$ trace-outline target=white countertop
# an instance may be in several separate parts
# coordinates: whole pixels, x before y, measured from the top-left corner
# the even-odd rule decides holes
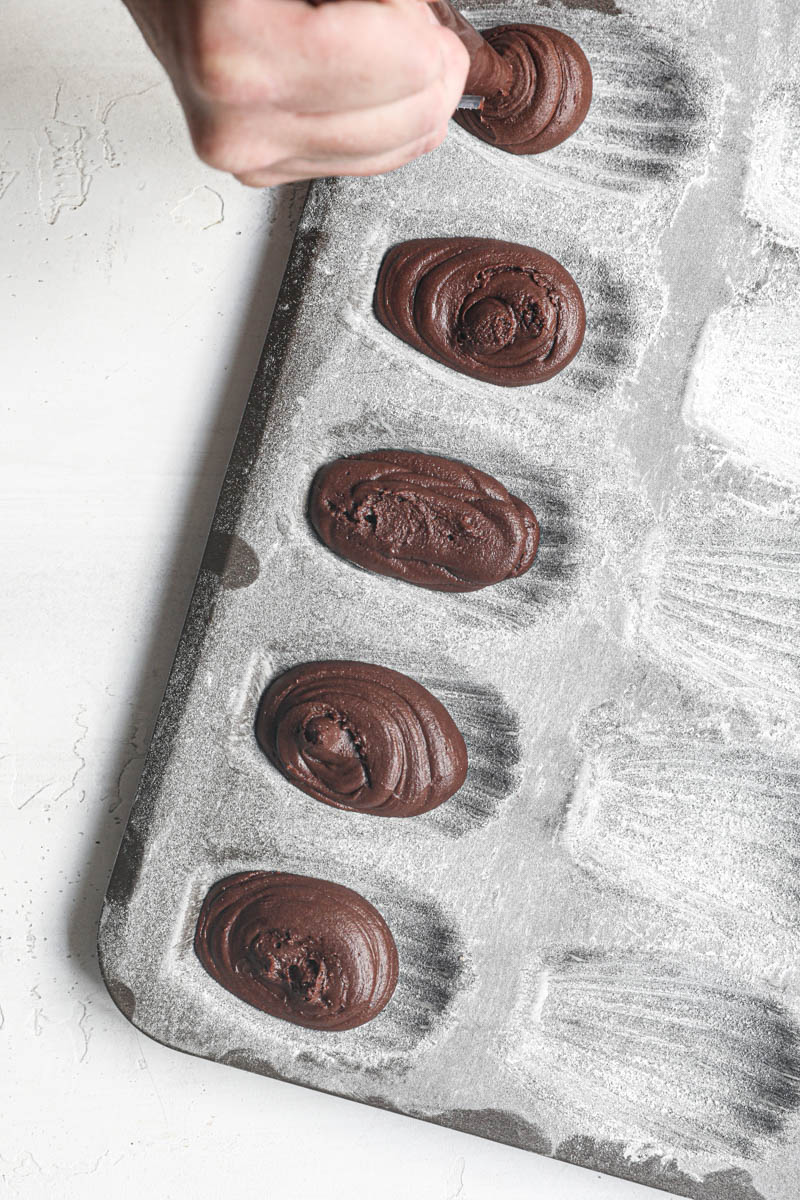
[[[0,1044],[6,1100],[0,1142],[0,1194],[15,1197],[118,1197],[325,1196],[327,1200],[476,1200],[503,1195],[504,1200],[633,1200],[661,1194],[509,1148],[181,1055],[139,1035],[113,1006],[99,978],[94,945],[100,907],[182,624],[227,460],[270,318],[303,189],[257,194],[204,167],[193,157],[174,96],[118,1],[8,0],[4,12],[0,161],[3,376],[0,440],[4,571],[0,616],[3,639],[0,721],[1,874]]]

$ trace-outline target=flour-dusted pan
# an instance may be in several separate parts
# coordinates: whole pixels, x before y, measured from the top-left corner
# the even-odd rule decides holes
[[[470,10],[478,26],[533,19],[562,28],[583,46],[594,68],[595,103],[577,135],[542,157],[504,155],[456,126],[436,153],[388,177],[313,184],[228,475],[136,802],[109,889],[100,932],[101,967],[115,1001],[139,1030],[177,1049],[370,1103],[705,1200],[795,1200],[800,1169],[800,1000],[797,987],[800,813],[800,334],[796,300],[800,278],[800,26],[791,0],[747,7],[730,0],[576,0]],[[264,754],[254,734],[258,703],[273,679],[298,664],[333,658],[373,663],[411,676],[447,709],[463,736],[470,760],[465,785],[442,805],[407,820],[334,808],[295,788]],[[397,990],[374,1021],[328,1032],[278,1020],[241,1001],[205,971],[192,946],[203,899],[217,880],[247,870],[316,876],[357,892],[382,915],[398,949]],[[455,458],[491,475],[537,515],[542,539],[531,570],[475,592],[446,594],[363,569],[323,544],[307,518],[311,481],[326,462],[385,447]],[[588,325],[581,353],[557,377],[537,385],[505,388],[457,373],[394,336],[373,314],[374,287],[386,250],[407,238],[491,237],[537,248],[563,264],[582,291]]]

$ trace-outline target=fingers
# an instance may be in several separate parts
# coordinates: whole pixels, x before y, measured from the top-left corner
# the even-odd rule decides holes
[[[467,53],[457,36],[432,19],[427,4],[416,0],[338,0],[315,7],[300,0],[186,0],[175,8],[176,49],[170,70],[200,158],[254,187],[321,175],[370,174],[393,169],[439,144],[464,87],[469,64]]]
[[[430,21],[427,6],[416,1],[377,3],[366,0],[338,0],[315,7],[296,0],[209,0],[201,7],[196,27],[188,32],[193,51],[195,84],[207,100],[240,108],[271,106],[286,112],[332,112],[380,106],[425,90],[436,80],[467,73],[467,56],[455,34]]]
[[[412,141],[423,140],[445,126],[461,95],[458,82],[438,80],[423,92],[378,108],[359,111],[327,114],[319,116],[301,115],[295,118],[290,127],[293,140],[302,147],[307,157],[367,157],[394,150]]]
[[[237,175],[237,179],[246,186],[258,188],[267,188],[294,181],[332,176],[367,176],[383,174],[396,170],[436,148],[445,138],[448,129],[446,125],[427,137],[411,142],[390,152],[357,159],[319,159],[287,158],[268,168]]]
[[[308,11],[300,59],[294,64],[290,78],[283,80],[278,104],[295,112],[333,112],[381,106],[423,92],[436,82],[454,84],[462,65],[461,43],[446,29],[429,21],[427,7],[415,1],[402,7],[396,3],[371,3],[360,0],[339,0]]]
[[[261,111],[219,113],[207,127],[201,122],[195,138],[195,145],[201,157],[212,165],[242,177],[266,170],[274,163],[292,159],[329,164],[333,160],[341,165],[336,171],[317,169],[316,174],[356,173],[360,160],[374,159],[401,151],[410,144],[427,143],[429,148],[439,144],[446,130],[447,122],[461,95],[461,78],[438,80],[419,94],[372,109],[315,115],[274,113],[265,121]]]

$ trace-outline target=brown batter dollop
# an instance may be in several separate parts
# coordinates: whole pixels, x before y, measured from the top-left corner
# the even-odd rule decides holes
[[[435,0],[430,7],[439,20],[458,34],[470,54],[470,67],[465,91],[485,98],[480,110],[456,110],[455,119],[465,129],[500,149],[517,154],[536,154],[553,148],[575,132],[587,115],[592,98],[592,72],[587,58],[577,43],[566,34],[546,26],[526,24],[511,24],[494,27],[481,35],[448,0]]]
[[[309,510],[311,521],[322,541],[335,552],[369,570],[434,590],[453,592],[471,592],[523,574],[532,566],[539,542],[539,526],[531,509],[492,477],[464,463],[433,455],[401,450],[378,450],[333,461],[318,472],[311,490]]]
[[[305,663],[290,670],[272,682],[261,700],[256,723],[257,740],[272,762],[291,783],[314,798],[334,807],[386,817],[412,817],[433,809],[451,797],[463,785],[468,768],[465,742],[445,707],[419,683],[394,670],[360,662],[338,660]]]
[[[502,25],[486,31],[484,38],[513,67],[509,89],[488,93],[481,110],[456,110],[455,121],[469,132],[502,150],[519,155],[537,154],[552,149],[574,133],[586,118],[592,98],[592,72],[586,56],[574,40],[558,30],[536,25]]]
[[[398,979],[398,957],[393,937],[381,914],[361,895],[339,884],[298,875],[251,870],[219,880],[206,896],[197,922],[194,949],[206,972],[233,995],[267,1014],[309,1028],[332,1031],[352,1029],[374,1019],[390,1000]]]
[[[579,351],[585,331],[585,310],[580,290],[571,275],[556,260],[541,251],[518,244],[469,236],[410,240],[393,247],[383,259],[373,300],[377,317],[392,333],[423,353],[456,370],[489,383],[516,386],[546,381],[565,367]]]

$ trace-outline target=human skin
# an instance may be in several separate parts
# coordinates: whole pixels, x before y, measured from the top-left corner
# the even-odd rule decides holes
[[[167,72],[182,106],[195,149],[202,160],[253,187],[266,187],[319,176],[365,176],[391,171],[440,145],[446,134],[448,121],[463,92],[470,60],[457,34],[437,23],[422,0],[340,0],[315,6],[302,0],[124,0],[149,45]]]

